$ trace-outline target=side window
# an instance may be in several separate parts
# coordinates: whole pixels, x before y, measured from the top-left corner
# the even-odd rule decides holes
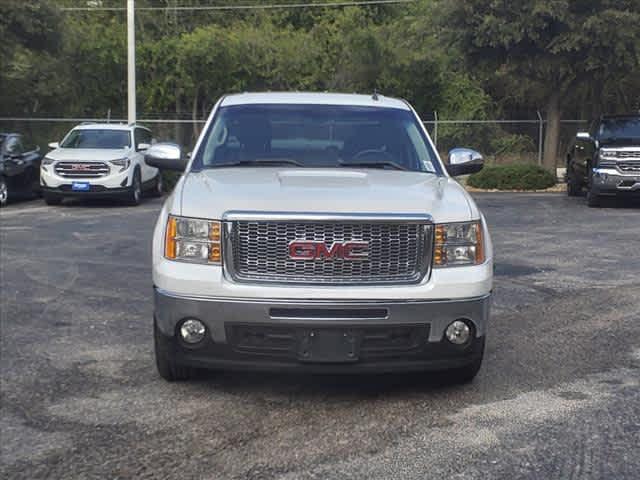
[[[6,150],[7,154],[12,155],[21,155],[23,152],[23,147],[20,138],[16,136],[11,136],[7,141]]]

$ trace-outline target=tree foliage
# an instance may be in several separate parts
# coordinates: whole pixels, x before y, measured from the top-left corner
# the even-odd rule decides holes
[[[478,119],[534,115],[537,108],[545,111],[551,127],[562,113],[587,117],[605,111],[638,108],[640,85],[639,53],[640,3],[636,0],[523,0],[519,3],[494,0],[420,0],[410,5],[219,12],[139,11],[136,16],[137,37],[138,109],[142,116],[202,120],[221,94],[253,90],[293,90],[379,92],[408,99],[426,120],[436,111],[444,119]],[[78,5],[74,0],[4,0],[0,28],[0,104],[5,115],[30,116],[68,116],[123,117],[126,111],[126,25],[124,12],[61,12],[59,5]],[[479,148],[496,149],[516,143],[523,150],[532,144],[496,126],[442,126],[438,134],[443,145],[470,144]],[[136,0],[137,6],[211,5],[213,0]],[[192,143],[194,134],[185,134],[178,125],[173,135],[185,143]],[[102,6],[124,6],[122,0],[102,0]],[[277,3],[299,3],[299,0],[281,0]],[[547,134],[547,145],[555,142]],[[259,0],[242,2],[260,4]]]

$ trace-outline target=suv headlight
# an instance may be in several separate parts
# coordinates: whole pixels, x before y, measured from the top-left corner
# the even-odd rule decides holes
[[[56,161],[55,160],[49,157],[45,156],[42,160],[41,162],[41,166],[47,166],[52,164]]]
[[[480,221],[473,222],[440,224],[436,225],[435,230],[434,255],[434,267],[447,267],[477,265],[483,263],[485,259],[482,225]]]
[[[173,216],[169,216],[166,228],[165,239],[165,257],[171,260],[205,264],[211,264],[220,265],[222,261],[221,232],[221,222],[216,221]]]
[[[111,160],[110,163],[116,166],[121,167],[119,171],[119,173],[126,171],[129,168],[130,164],[130,160],[127,158],[121,158],[123,159],[119,159]]]

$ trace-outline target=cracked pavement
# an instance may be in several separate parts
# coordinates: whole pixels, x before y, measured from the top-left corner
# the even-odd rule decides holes
[[[640,205],[589,210],[583,199],[554,194],[474,194],[491,227],[496,253],[495,295],[485,362],[476,382],[465,386],[443,386],[436,376],[423,374],[354,377],[288,375],[227,372],[209,374],[189,383],[168,384],[157,376],[153,362],[150,239],[161,201],[149,199],[135,209],[99,202],[48,207],[37,201],[15,204],[0,211],[0,351],[2,406],[0,414],[0,473],[2,478],[21,479],[93,478],[274,479],[605,479],[640,479]]]

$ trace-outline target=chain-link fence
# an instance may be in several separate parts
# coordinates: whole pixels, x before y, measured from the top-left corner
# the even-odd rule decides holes
[[[426,117],[425,124],[444,159],[449,150],[455,147],[471,147],[483,153],[488,164],[537,163],[541,161],[546,121],[541,119],[521,120],[458,120],[440,119],[435,113]],[[31,145],[37,145],[46,152],[48,143],[60,141],[67,132],[76,125],[85,122],[99,122],[126,123],[121,119],[91,118],[18,118],[0,117],[0,132],[21,132]],[[195,120],[146,119],[142,118],[138,123],[151,128],[157,141],[171,141],[181,144],[187,152],[192,149],[205,121],[201,119]],[[587,128],[589,122],[578,120],[562,120],[557,165],[561,168],[564,164],[564,154],[577,131]]]

